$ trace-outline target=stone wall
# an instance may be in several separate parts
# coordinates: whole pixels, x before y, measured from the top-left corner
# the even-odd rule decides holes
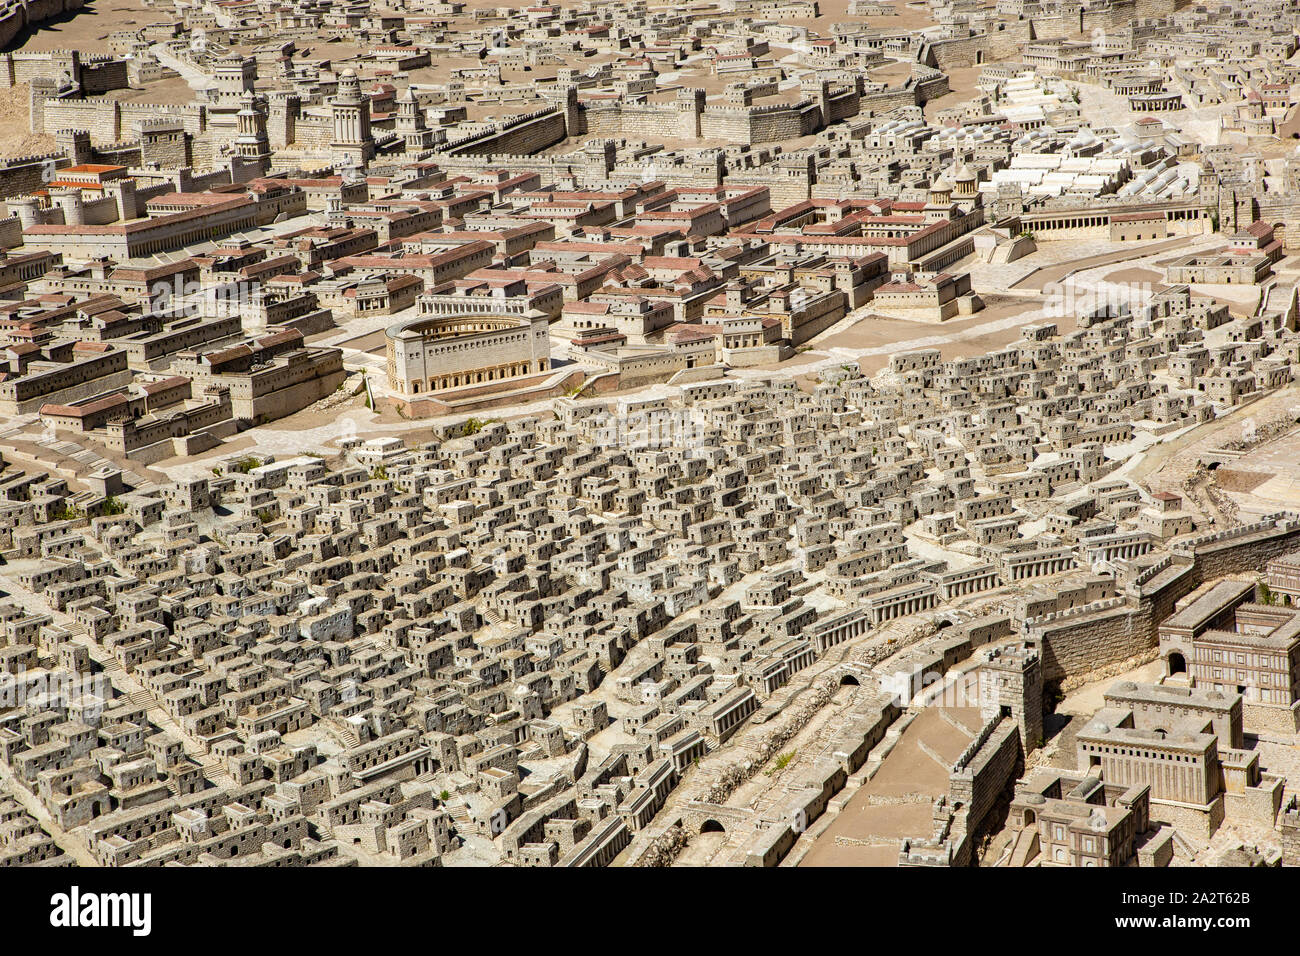
[[[1085,673],[1112,663],[1130,659],[1156,646],[1156,622],[1148,610],[1130,607],[1123,600],[1116,606],[1112,605],[1102,608],[1087,605],[1072,612],[1027,621],[1031,636],[1042,644],[1044,666],[1044,679],[1050,681]]]
[[[750,106],[708,105],[699,113],[698,137],[750,145],[785,141],[815,132],[823,126],[821,106],[812,100],[803,100],[797,103]],[[696,138],[693,110],[680,107],[670,113],[665,104],[607,102],[584,104],[585,127],[590,136],[643,138],[653,140],[669,136],[685,139]],[[910,82],[899,89],[860,97],[855,90],[842,91],[830,97],[829,109],[832,121],[855,117],[870,99],[874,110],[883,111],[898,105],[917,105],[918,88]]]
[[[1225,813],[1224,795],[1221,793],[1209,804],[1203,807],[1194,805],[1162,800],[1151,799],[1149,815],[1151,821],[1166,824],[1203,842],[1208,842],[1223,821]]]
[[[984,726],[958,760],[950,774],[949,787],[950,800],[954,807],[960,806],[966,809],[965,821],[967,833],[972,839],[978,835],[987,817],[1022,769],[1022,750],[1018,725],[1009,718],[993,717]]]
[[[1300,808],[1297,804],[1297,797],[1292,794],[1278,819],[1282,837],[1283,864],[1287,866],[1300,866]]]
[[[20,220],[15,216],[6,216],[0,219],[0,249],[12,249],[22,244],[22,232]]]
[[[192,166],[192,155],[188,135],[181,120],[162,119],[148,124],[142,124],[140,142],[137,148],[141,163],[155,163],[160,167],[166,169],[176,169]]]
[[[501,123],[496,131],[473,136],[450,145],[447,151],[453,155],[488,155],[496,153],[532,154],[537,153],[564,139],[566,134],[565,115],[563,111],[548,109]]]
[[[1300,731],[1300,700],[1289,706],[1264,704],[1247,700],[1243,704],[1243,724],[1254,732],[1293,735]]]
[[[128,61],[110,56],[98,55],[84,56],[77,51],[57,50],[56,51],[0,53],[0,88],[8,88],[25,83],[42,82],[52,83],[56,88],[74,85],[84,94],[102,94],[113,90],[129,88]]]
[[[93,142],[113,144],[137,137],[139,128],[163,118],[179,120],[185,131],[193,136],[200,136],[207,128],[206,108],[201,105],[162,105],[104,100],[64,99],[46,99],[43,92],[32,88],[31,126],[34,133],[52,132],[68,129],[89,130]]]
[[[669,135],[685,138],[693,138],[694,129],[691,136],[684,136],[686,125],[692,125],[694,120],[685,120],[677,113],[671,113],[663,104],[607,103],[585,105],[583,111],[588,135],[595,137],[626,137],[655,139]]]
[[[4,160],[0,165],[0,198],[7,198],[29,194],[44,187],[52,175],[53,170],[71,165],[69,161],[58,153],[50,153]]]
[[[1271,559],[1300,547],[1300,516],[1279,513],[1251,525],[1190,539],[1176,546],[1174,554],[1128,585],[1123,599],[1103,601],[1025,621],[1026,636],[1041,643],[1045,681],[1062,680],[1137,657],[1158,647],[1158,625],[1171,614],[1177,601],[1205,582],[1229,575],[1256,573]]]

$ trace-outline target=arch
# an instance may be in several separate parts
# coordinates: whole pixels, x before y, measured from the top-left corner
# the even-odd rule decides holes
[[[709,833],[726,833],[725,827],[716,819],[711,818],[705,820],[702,824],[699,831],[700,834]]]
[[[1036,822],[1036,814],[1034,810],[1027,808],[1023,812],[1023,827],[1033,826]]]
[[[1187,672],[1186,660],[1183,654],[1178,651],[1171,651],[1167,659],[1167,674],[1172,675]]]
[[[941,618],[936,621],[936,630],[942,630],[953,626],[953,622],[946,618]]]
[[[860,686],[860,682],[856,676],[851,673],[845,673],[839,682],[840,686]]]

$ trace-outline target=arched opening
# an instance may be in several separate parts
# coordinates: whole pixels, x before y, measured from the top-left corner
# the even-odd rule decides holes
[[[1168,657],[1168,673],[1171,675],[1182,673],[1186,673],[1186,663],[1185,658],[1182,653],[1173,650]]]
[[[1031,809],[1025,809],[1023,813],[1023,825],[1027,827],[1036,824],[1036,813]]]
[[[936,630],[942,630],[952,626],[952,621],[945,619],[939,619],[936,623]]]
[[[850,685],[851,686],[860,686],[860,682],[856,676],[850,673],[846,673],[841,677],[840,686]]]
[[[707,833],[725,833],[725,829],[721,823],[714,819],[707,819],[702,825],[699,832],[702,834]]]

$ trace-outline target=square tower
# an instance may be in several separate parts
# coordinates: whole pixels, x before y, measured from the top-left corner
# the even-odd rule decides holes
[[[1041,744],[1043,736],[1042,674],[1040,653],[1036,645],[1026,642],[1018,642],[990,649],[979,669],[979,700],[987,717],[999,713],[1015,720],[1019,726],[1023,748],[1027,756]]]

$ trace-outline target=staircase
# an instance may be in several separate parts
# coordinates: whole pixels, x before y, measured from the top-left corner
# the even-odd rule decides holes
[[[1019,832],[1011,853],[1010,858],[1006,865],[1015,868],[1023,868],[1035,857],[1040,853],[1040,843],[1038,831],[1035,826],[1029,826]]]

